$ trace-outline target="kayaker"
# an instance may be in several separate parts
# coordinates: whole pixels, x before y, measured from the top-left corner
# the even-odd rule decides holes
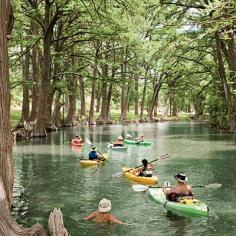
[[[142,135],[140,136],[135,138],[137,144],[138,143],[145,141],[144,140],[144,135]]]
[[[91,151],[89,153],[89,160],[102,160],[103,158],[101,154],[100,155],[96,149],[97,148],[93,146],[91,149]]]
[[[148,162],[146,159],[143,159],[142,162],[143,166],[139,167],[140,168],[135,169],[133,174],[137,176],[150,177],[152,177],[152,170],[156,169],[155,168],[155,166],[153,164],[149,163]]]
[[[74,140],[73,138],[73,142],[76,143],[82,143],[83,141],[81,137],[82,136],[76,136]]]
[[[191,186],[187,184],[188,180],[187,176],[183,173],[180,172],[173,176],[177,180],[177,184],[174,186],[170,188],[171,187],[163,187],[163,191],[165,194],[167,199],[170,201],[178,202],[180,199],[184,197],[193,198],[194,194],[193,194]]]
[[[125,224],[116,218],[116,217],[109,213],[111,210],[112,204],[111,206],[111,201],[105,198],[101,200],[98,205],[98,210],[92,213],[88,216],[84,218],[84,220],[89,221],[93,219],[95,219],[95,222],[98,223],[110,223],[121,224]]]
[[[114,148],[116,146],[124,146],[124,141],[122,136],[119,136],[113,144]]]

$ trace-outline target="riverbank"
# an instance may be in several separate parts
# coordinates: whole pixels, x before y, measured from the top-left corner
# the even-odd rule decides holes
[[[145,113],[142,119],[132,111],[127,113],[127,120],[123,122],[121,121],[120,120],[120,112],[115,110],[111,112],[111,120],[107,123],[113,124],[132,123],[150,123],[162,121],[189,121],[194,119],[194,117],[192,113],[181,113],[177,115],[179,116],[173,116],[163,117],[161,113],[158,113],[153,122],[150,122],[150,121]],[[16,110],[12,110],[11,113],[11,124],[12,128],[16,127],[18,123],[19,125],[21,115],[21,111]],[[79,117],[77,125],[86,125],[87,123],[88,117],[84,116],[85,117]],[[94,119],[95,121],[99,118],[99,113],[94,113]],[[100,124],[98,121],[96,124]]]

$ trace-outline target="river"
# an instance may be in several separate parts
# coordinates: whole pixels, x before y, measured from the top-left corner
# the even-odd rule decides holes
[[[51,134],[47,139],[35,139],[25,142],[17,143],[13,150],[15,165],[15,175],[13,205],[13,215],[18,223],[28,227],[38,222],[42,224],[47,228],[47,221],[51,210],[56,207],[62,210],[65,226],[72,235],[132,236],[157,235],[236,235],[236,136],[222,133],[210,128],[205,123],[187,122],[162,122],[164,123],[119,125],[69,128],[63,131]],[[187,174],[190,184],[194,185],[216,183],[221,183],[222,187],[217,189],[199,188],[194,189],[195,195],[209,206],[210,212],[209,217],[199,217],[195,218],[185,217],[166,212],[164,208],[152,200],[146,192],[137,193],[132,190],[132,183],[123,177],[117,178],[112,177],[113,173],[119,172],[123,166],[131,167],[140,165],[141,161],[144,157],[150,161],[166,153],[170,154],[168,159],[156,161],[157,167],[153,174],[158,175],[160,186],[165,181],[175,182],[173,175],[182,170]],[[82,155],[87,155],[90,147],[87,143],[80,149],[73,149],[70,145],[70,140],[77,134],[89,139],[102,153],[109,152],[109,163],[103,167],[87,168],[81,168],[79,162]],[[112,200],[112,214],[129,225],[119,225],[99,224],[83,221],[83,217],[97,209],[98,202],[104,197]],[[146,140],[155,142],[151,147],[129,146],[127,153],[107,150],[107,144],[121,134],[129,134],[133,136],[144,134]]]

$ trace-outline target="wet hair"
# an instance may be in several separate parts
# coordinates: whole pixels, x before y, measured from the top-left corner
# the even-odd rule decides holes
[[[145,159],[143,159],[142,162],[143,166],[146,167],[147,167],[148,163],[149,162]]]

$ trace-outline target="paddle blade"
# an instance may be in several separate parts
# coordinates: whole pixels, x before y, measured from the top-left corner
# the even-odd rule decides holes
[[[218,183],[214,183],[207,185],[204,187],[209,188],[218,188],[222,187],[222,184]]]
[[[142,185],[136,184],[137,185],[132,185],[132,189],[136,192],[141,192],[145,191],[149,189],[149,186]]]
[[[115,172],[117,173],[113,173],[112,176],[112,177],[116,178],[117,177],[121,177],[123,174],[123,172]]]
[[[87,138],[86,137],[86,141],[91,147],[92,145],[91,141]]]

